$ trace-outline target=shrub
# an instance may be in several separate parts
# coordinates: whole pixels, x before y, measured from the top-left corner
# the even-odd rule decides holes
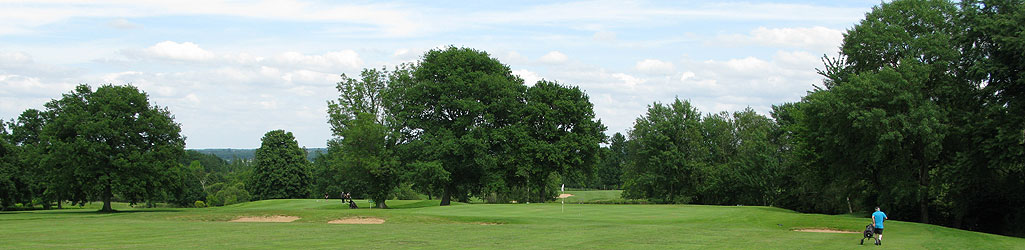
[[[250,201],[251,195],[240,185],[236,185],[225,188],[210,196],[208,198],[210,205],[217,206],[221,206],[235,204]]]
[[[203,208],[207,207],[207,205],[204,201],[198,200],[196,202],[195,200],[194,206],[197,208]]]
[[[407,185],[403,185],[398,188],[397,192],[395,192],[396,197],[394,197],[398,200],[419,200],[423,199],[420,194],[412,189],[411,186]]]

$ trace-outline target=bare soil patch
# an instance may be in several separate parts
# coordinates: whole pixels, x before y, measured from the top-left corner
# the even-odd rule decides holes
[[[860,233],[862,232],[852,231],[846,231],[833,229],[825,228],[798,228],[800,229],[795,229],[792,231],[805,232],[827,233],[846,233],[855,234]]]
[[[327,223],[334,224],[382,224],[386,221],[382,218],[370,217],[350,217],[330,221]]]
[[[296,220],[300,219],[300,217],[294,216],[289,216],[275,215],[277,216],[251,217],[240,217],[230,221],[231,222],[292,222]]]
[[[565,198],[569,197],[574,196],[573,194],[563,193],[564,194],[560,194],[558,198]]]

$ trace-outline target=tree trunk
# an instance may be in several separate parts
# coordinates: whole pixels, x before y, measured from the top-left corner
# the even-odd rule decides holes
[[[382,202],[377,202],[376,204],[378,209],[379,208],[384,209],[388,208],[384,200],[380,201]]]
[[[112,193],[111,186],[108,182],[108,184],[106,184],[103,196],[103,201],[104,205],[100,211],[103,212],[113,212],[111,205],[112,197]]]
[[[963,209],[957,209],[955,212],[953,224],[954,229],[955,228],[962,229],[963,221],[965,213]]]
[[[922,223],[924,223],[928,224],[929,222],[929,217],[928,202],[926,198],[922,198],[920,201],[920,210]]]
[[[921,217],[921,222],[928,224],[929,222],[929,215],[928,203],[929,187],[928,168],[926,164],[923,164],[920,168],[920,197],[919,201]]]
[[[452,193],[452,189],[449,185],[445,185],[447,186],[445,187],[441,198],[442,198],[440,205],[441,206],[446,206],[450,205],[451,197]]]

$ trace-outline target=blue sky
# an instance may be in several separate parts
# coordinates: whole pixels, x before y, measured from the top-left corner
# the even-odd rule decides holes
[[[338,97],[334,87],[341,73],[356,75],[362,68],[389,66],[417,60],[426,50],[451,45],[484,50],[505,63],[529,84],[542,78],[580,87],[589,94],[598,118],[609,127],[608,134],[627,131],[652,102],[669,102],[675,97],[689,100],[703,113],[740,110],[749,107],[765,115],[773,104],[796,101],[822,79],[814,73],[823,54],[835,55],[844,31],[858,22],[878,1],[757,1],[729,2],[681,1],[525,1],[509,2],[471,1],[342,1],[282,1],[62,1],[0,2],[0,119],[12,119],[28,108],[43,109],[43,104],[82,83],[95,86],[106,83],[135,85],[150,94],[152,103],[169,108],[182,125],[188,148],[256,148],[263,133],[277,128],[293,132],[302,146],[323,147],[331,136],[326,120],[326,101]]]

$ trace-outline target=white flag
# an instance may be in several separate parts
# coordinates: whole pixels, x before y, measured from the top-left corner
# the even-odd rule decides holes
[[[565,186],[563,183],[561,186],[561,192],[564,192],[565,190]]]

